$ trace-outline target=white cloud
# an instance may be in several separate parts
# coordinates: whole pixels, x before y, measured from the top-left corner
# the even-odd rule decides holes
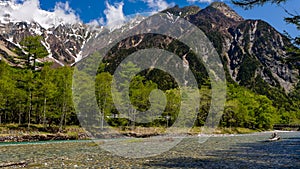
[[[50,11],[43,10],[40,6],[40,0],[18,0],[2,1],[0,0],[0,16],[9,15],[9,20],[13,22],[16,21],[26,21],[31,22],[33,21],[39,23],[42,27],[47,28],[61,24],[73,24],[77,23],[82,22],[79,17],[75,12],[70,6],[68,2],[64,3],[60,2],[56,3],[54,9]],[[89,22],[88,25],[96,26],[99,25],[105,25],[112,30],[120,27],[126,23],[131,16],[125,16],[123,11],[124,3],[122,2],[111,4],[106,0],[106,9],[104,10],[105,18],[96,19]],[[158,12],[174,5],[174,3],[169,3],[165,0],[129,0],[132,1],[142,1],[147,4],[151,11],[149,14],[157,13]],[[4,20],[0,20],[0,22],[5,22]]]
[[[101,25],[101,26],[105,25],[105,23],[104,18],[101,18],[92,20],[88,23],[86,24],[92,26],[97,26]]]
[[[69,23],[73,24],[76,23],[81,22],[78,15],[76,15],[74,10],[70,7],[68,2],[64,3],[60,2],[57,2],[53,12],[55,16],[56,19],[59,19],[59,21],[65,23]]]
[[[193,3],[197,2],[202,3],[211,3],[215,0],[187,0],[187,2]]]
[[[123,2],[115,3],[112,5],[107,2],[109,1],[106,1],[106,10],[105,8],[104,12],[106,16],[106,26],[111,30],[113,30],[119,28],[126,22],[126,18],[124,13],[123,12],[123,8],[124,4]]]
[[[114,30],[119,28],[123,26],[125,23],[134,18],[140,14],[143,14],[150,15],[166,9],[172,6],[174,6],[174,3],[169,3],[164,0],[127,0],[131,2],[142,1],[147,4],[147,5],[151,10],[151,12],[147,12],[137,13],[132,15],[126,16],[125,15],[123,11],[124,3],[122,2],[117,3],[117,2],[113,4],[109,4],[107,0],[106,2],[106,8],[104,11],[104,13],[106,17],[106,21],[105,25],[111,30]],[[93,20],[90,24],[94,25],[98,22],[97,20]],[[105,22],[101,22],[103,26]]]
[[[93,27],[96,27],[100,25],[99,21],[97,20],[93,20],[88,23],[86,24]]]
[[[81,22],[79,18],[75,13],[70,7],[68,2],[64,3],[58,2],[60,3],[56,3],[56,5],[53,11],[47,11],[40,8],[40,4],[39,0],[27,0],[21,1],[13,0],[11,1],[4,1],[0,3],[0,15],[9,15],[10,17],[10,21],[26,21],[31,22],[33,21],[39,23],[42,27],[47,28],[48,28],[54,25],[65,24],[72,24],[76,23]]]
[[[153,12],[158,12],[166,9],[172,6],[174,6],[174,3],[169,3],[164,0],[143,0],[146,4],[147,2],[147,6],[153,10]]]

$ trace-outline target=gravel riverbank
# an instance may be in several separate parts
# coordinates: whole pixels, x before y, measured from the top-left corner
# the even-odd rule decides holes
[[[141,158],[134,159],[117,156],[101,148],[95,143],[90,141],[84,142],[45,142],[42,144],[0,144],[0,164],[18,163],[23,164],[14,166],[16,168],[25,166],[28,168],[115,168],[296,168],[300,168],[300,132],[280,132],[281,141],[271,142],[266,141],[270,135],[269,131],[263,133],[257,133],[246,135],[234,135],[212,136],[206,142],[201,144],[198,137],[190,137],[184,138],[182,142],[168,151],[153,157]]]
[[[80,133],[75,135],[69,135],[62,133],[58,133],[54,134],[36,134],[34,135],[30,134],[16,135],[0,136],[0,143],[3,142],[34,142],[43,141],[60,140],[82,140],[89,139],[89,137],[88,135],[84,133]]]

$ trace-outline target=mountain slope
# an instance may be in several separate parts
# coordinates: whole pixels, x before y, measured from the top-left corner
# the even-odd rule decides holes
[[[299,70],[293,66],[296,63],[300,63],[300,60],[295,60],[292,62],[287,61],[290,56],[288,49],[292,46],[288,39],[277,31],[267,23],[261,20],[245,20],[223,3],[215,2],[205,9],[201,10],[197,14],[186,16],[185,18],[202,29],[213,43],[221,56],[229,74],[232,79],[242,85],[252,88],[256,86],[257,79],[261,79],[269,85],[273,87],[282,88],[286,91],[291,91],[298,82]]]
[[[267,23],[261,20],[245,20],[224,3],[216,2],[206,8],[201,10],[194,6],[181,8],[177,6],[163,11],[169,15],[179,16],[189,21],[201,29],[211,41],[220,55],[224,65],[228,81],[234,82],[251,89],[263,95],[271,92],[288,93],[293,90],[299,81],[299,67],[300,59],[296,58],[290,59],[292,56],[289,50],[292,46],[287,37],[284,36]],[[207,77],[207,74],[203,65],[193,59],[193,54],[188,50],[189,48],[176,40],[166,36],[149,34],[147,35],[139,35],[125,39],[120,42],[111,49],[108,55],[104,57],[104,61],[107,65],[106,70],[112,73],[123,59],[137,50],[155,47],[167,50],[176,54],[181,57],[186,56],[188,62],[194,74],[197,74],[198,82],[204,82]],[[152,80],[156,78],[152,76]],[[160,75],[163,77],[166,75]]]
[[[18,22],[16,23],[0,24],[1,39],[0,40],[4,44],[9,48],[9,46],[12,46],[19,51],[18,55],[25,55],[21,48],[19,44],[21,40],[28,36],[36,36],[38,35],[43,37],[43,45],[47,48],[49,55],[48,59],[52,60],[61,65],[69,64],[73,63],[81,58],[80,53],[83,46],[90,37],[94,35],[95,31],[88,28],[88,26],[82,24],[66,25],[61,25],[47,29],[43,28],[38,23]],[[2,56],[7,57],[8,53],[7,53]],[[13,64],[16,61],[12,61]]]
[[[216,2],[204,9],[194,6],[180,8],[176,6],[163,12],[173,15],[177,15],[187,20],[200,28],[212,42],[220,55],[225,67],[228,81],[233,81],[239,84],[258,91],[264,86],[268,89],[276,89],[286,92],[292,91],[299,81],[299,71],[300,59],[291,57],[288,49],[292,46],[288,39],[277,31],[266,22],[259,20],[245,20],[224,3]],[[11,65],[21,67],[24,63],[25,54],[19,43],[24,37],[29,36],[41,35],[44,38],[43,43],[50,55],[47,58],[38,60],[41,62],[48,61],[54,61],[57,66],[67,65],[71,65],[82,58],[81,50],[89,39],[95,40],[111,32],[102,28],[94,29],[86,25],[80,23],[76,24],[65,24],[53,25],[46,28],[35,22],[19,22],[10,20],[8,15],[0,18],[0,57]],[[119,56],[120,51],[127,55],[140,49],[157,46],[175,53],[179,55],[187,54],[187,58],[192,67],[200,69],[196,73],[202,74],[205,79],[205,70],[201,64],[192,59],[192,53],[188,53],[183,45],[177,41],[165,36],[140,35],[142,36],[133,37],[126,39],[119,43],[110,56],[106,57],[106,62],[115,62],[108,69],[112,71],[123,58]],[[132,29],[142,21],[143,17],[139,17],[119,29],[113,31],[122,33],[125,29]],[[149,46],[147,42],[155,42],[153,46]],[[139,42],[139,45],[132,46],[134,42]]]

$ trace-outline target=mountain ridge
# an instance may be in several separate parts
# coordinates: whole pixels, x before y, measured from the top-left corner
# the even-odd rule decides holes
[[[242,77],[241,72],[239,70],[243,62],[242,58],[250,58],[254,62],[258,61],[259,65],[253,73],[256,79],[259,76],[270,85],[274,87],[280,86],[286,91],[291,91],[298,82],[299,69],[291,69],[293,63],[284,63],[284,60],[290,56],[288,50],[292,45],[286,37],[280,33],[269,24],[261,20],[245,20],[238,16],[236,20],[221,12],[230,9],[225,3],[217,2],[195,15],[190,16],[188,20],[202,29],[210,39],[210,34],[216,33],[217,34],[221,34],[220,38],[223,44],[218,46],[216,42],[214,44],[224,61],[227,62],[227,68],[232,78],[240,84],[247,80],[250,77]],[[269,73],[262,73],[260,72],[270,71]],[[218,10],[214,12],[211,8]],[[244,85],[250,87],[249,83]],[[228,19],[224,19],[224,15]],[[196,20],[195,17],[199,17]],[[232,16],[236,16],[232,14]]]
[[[226,4],[221,2],[215,2],[203,9],[196,6],[189,6],[181,8],[178,5],[161,12],[179,16],[187,20],[201,29],[212,42],[220,55],[228,76],[228,80],[232,80],[240,85],[257,90],[257,86],[262,85],[268,85],[272,88],[277,88],[286,92],[292,91],[299,81],[299,70],[296,65],[300,64],[300,60],[289,61],[290,56],[288,48],[293,47],[287,38],[267,23],[261,20],[246,20],[240,16]],[[13,66],[17,66],[22,67],[22,58],[14,57],[17,55],[25,55],[19,43],[24,37],[29,36],[41,35],[44,38],[43,43],[50,54],[46,60],[55,62],[56,66],[71,65],[78,61],[83,57],[81,51],[85,44],[90,40],[108,33],[110,31],[102,27],[95,29],[81,23],[77,24],[60,24],[47,29],[42,27],[39,23],[31,22],[1,23],[0,19],[0,56]],[[138,18],[134,23],[130,23],[115,31],[122,31],[133,28],[141,22]],[[265,84],[257,84],[261,79]],[[148,40],[143,38],[139,37],[143,40]],[[8,50],[13,52],[9,54]],[[15,56],[11,56],[14,52]],[[122,44],[128,46],[129,44]]]

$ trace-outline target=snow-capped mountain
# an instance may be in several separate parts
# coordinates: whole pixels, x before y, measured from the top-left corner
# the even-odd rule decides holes
[[[293,47],[288,38],[283,35],[266,22],[259,20],[245,20],[224,3],[213,3],[203,10],[198,7],[188,7],[180,8],[176,6],[165,11],[168,15],[173,15],[184,18],[192,23],[202,30],[208,37],[214,45],[220,55],[227,73],[228,73],[228,80],[236,82],[247,87],[260,89],[262,85],[283,89],[290,92],[299,82],[300,63],[299,59],[290,54],[288,49]],[[73,23],[66,20],[62,20],[57,23],[53,19],[53,13],[44,11],[40,14],[38,10],[33,10],[37,15],[45,14],[43,20],[39,20],[39,17],[31,17],[33,20],[19,19],[15,15],[13,11],[21,9],[26,7],[11,4],[11,2],[2,0],[0,3],[0,9],[5,9],[6,11],[0,10],[0,58],[11,65],[21,67],[26,64],[25,54],[22,48],[19,44],[24,37],[39,35],[43,37],[43,44],[49,52],[48,58],[39,59],[38,62],[51,61],[55,63],[54,66],[71,65],[87,55],[81,52],[83,48],[92,51],[105,44],[99,44],[99,39],[108,38],[103,41],[110,41],[115,39],[124,32],[129,29],[133,29],[146,18],[142,16],[133,17],[118,29],[110,29],[103,27],[90,26],[79,22]],[[111,66],[115,65],[125,56],[119,53],[128,51],[128,53],[147,47],[148,41],[159,46],[156,47],[164,46],[178,52],[186,49],[179,49],[179,46],[169,46],[173,42],[168,40],[168,44],[164,44],[165,40],[164,37],[154,36],[145,36],[141,35],[136,37],[132,37],[120,42],[107,61],[116,64],[110,64]],[[132,43],[137,41],[139,45],[132,46]],[[65,4],[64,11],[64,13],[68,9]],[[89,40],[94,42],[86,45]],[[194,66],[198,66],[195,62]]]
[[[6,23],[0,23],[0,51],[2,54],[3,59],[7,60],[13,65],[19,65],[20,63],[16,57],[10,58],[9,55],[25,55],[22,48],[19,44],[25,37],[30,36],[36,36],[38,35],[44,37],[42,42],[48,51],[49,55],[47,59],[45,59],[49,61],[49,59],[61,65],[71,64],[78,60],[80,60],[81,56],[81,50],[88,39],[96,34],[96,30],[92,29],[85,25],[81,24],[61,24],[55,27],[56,26],[51,27],[47,29],[43,27],[38,23],[34,22],[10,22]],[[20,53],[16,53],[17,50]],[[10,51],[10,54],[7,52]]]
[[[47,11],[40,9],[39,2],[38,0],[25,1],[22,3],[18,3],[13,0],[0,0],[0,57],[12,65],[22,67],[24,61],[22,58],[25,54],[22,48],[19,44],[25,37],[38,35],[44,37],[42,42],[48,51],[49,55],[48,57],[40,61],[53,61],[59,65],[65,65],[74,63],[76,61],[80,60],[81,56],[81,50],[88,39],[94,35],[97,30],[81,23],[80,19],[74,13],[67,3],[58,3],[53,11]]]
[[[112,31],[125,31],[126,29],[130,29],[141,22],[146,17],[139,16],[128,18],[127,22],[119,29],[111,29],[93,25],[83,24],[80,20],[69,7],[67,2],[66,4],[58,3],[53,11],[47,11],[40,9],[38,0],[24,1],[24,3],[20,4],[10,0],[0,0],[0,57],[11,65],[22,67],[25,61],[20,57],[16,56],[25,56],[24,50],[22,48],[19,43],[26,37],[31,36],[36,36],[38,35],[44,37],[42,42],[48,51],[49,55],[47,58],[39,59],[38,62],[49,61],[55,62],[57,66],[62,65],[70,65],[78,61],[82,58],[82,49],[86,43],[91,38],[101,36],[102,33],[108,33]]]

